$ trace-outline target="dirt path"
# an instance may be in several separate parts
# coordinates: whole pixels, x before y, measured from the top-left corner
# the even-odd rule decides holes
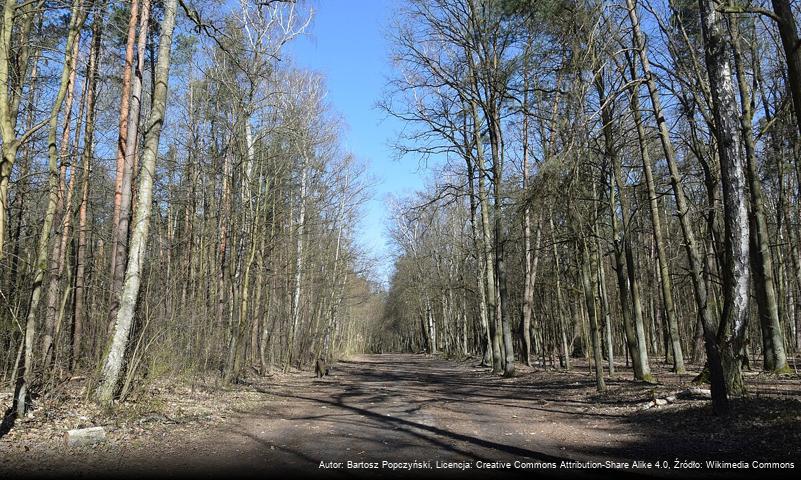
[[[335,365],[330,376],[318,381],[307,374],[268,379],[254,387],[258,392],[258,401],[228,417],[219,425],[188,433],[169,433],[116,451],[83,449],[21,452],[0,462],[0,473],[33,469],[40,474],[65,472],[130,474],[165,473],[196,478],[223,473],[258,475],[266,471],[306,471],[335,478],[409,475],[401,464],[396,471],[379,462],[429,462],[413,470],[412,475],[461,476],[463,467],[475,474],[482,463],[509,462],[513,465],[503,472],[512,475],[593,473],[586,470],[539,469],[536,462],[560,466],[562,461],[667,462],[672,468],[675,460],[697,461],[702,466],[705,460],[738,461],[770,460],[794,462],[798,470],[801,416],[798,400],[774,400],[758,407],[784,410],[760,425],[758,434],[744,417],[710,421],[705,402],[682,402],[643,412],[641,405],[653,389],[624,380],[610,380],[611,393],[596,397],[588,372],[561,373],[532,371],[513,379],[498,378],[469,362],[458,363],[419,355],[364,355]],[[614,475],[618,477],[633,473],[659,476],[694,473],[706,476],[732,472],[621,468]],[[378,462],[379,469],[347,468],[347,462]],[[437,462],[464,462],[439,469]],[[742,415],[750,415],[755,405],[749,404]],[[514,468],[514,461],[532,464]],[[480,470],[490,476],[498,470]],[[321,462],[334,468],[320,468]]]

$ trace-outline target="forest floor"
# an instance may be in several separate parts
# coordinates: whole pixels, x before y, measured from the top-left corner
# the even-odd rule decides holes
[[[482,470],[486,463],[510,475],[594,475],[676,477],[688,476],[729,478],[734,474],[798,475],[788,469],[757,473],[755,462],[790,462],[801,469],[801,377],[797,373],[780,377],[747,373],[749,397],[735,400],[729,417],[713,417],[708,400],[681,398],[695,374],[679,376],[657,369],[657,385],[631,381],[631,373],[621,365],[607,383],[609,391],[598,395],[586,364],[578,362],[572,372],[521,366],[514,378],[495,377],[473,360],[453,361],[422,355],[359,355],[334,365],[330,376],[318,380],[309,372],[277,373],[231,389],[154,385],[108,414],[82,399],[79,384],[38,402],[29,416],[0,437],[0,477],[113,474],[117,476],[165,475],[192,478],[239,474],[254,475],[279,472],[305,472],[330,478],[416,476],[497,476],[498,470]],[[109,431],[105,442],[92,446],[65,448],[62,435],[69,428],[103,425]],[[708,469],[706,461],[747,462],[748,469]],[[598,465],[586,464],[564,469],[563,461],[597,462],[615,469],[586,469]],[[667,463],[667,468],[632,468],[635,461]],[[10,402],[10,393],[0,393],[0,408]],[[382,462],[422,462],[418,465],[387,465]],[[322,462],[343,462],[330,468],[320,467]],[[377,462],[378,470],[371,467],[358,462]]]

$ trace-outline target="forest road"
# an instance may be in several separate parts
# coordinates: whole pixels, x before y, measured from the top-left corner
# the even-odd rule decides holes
[[[562,468],[562,461],[600,462],[669,461],[692,458],[699,445],[685,445],[678,437],[662,436],[633,425],[629,417],[608,407],[597,409],[584,393],[593,386],[589,374],[573,374],[572,381],[544,376],[535,381],[497,378],[475,362],[456,362],[419,354],[360,355],[334,365],[329,376],[319,380],[311,375],[274,375],[256,387],[260,397],[256,405],[186,438],[154,438],[151,444],[109,454],[83,456],[70,466],[51,464],[52,472],[101,473],[140,478],[145,475],[197,478],[240,475],[268,478],[277,473],[301,473],[330,478],[402,477],[469,478],[568,476],[627,478],[631,476],[684,477],[695,471],[624,468],[591,470]],[[712,471],[698,470],[697,474],[707,479]],[[418,462],[411,470],[400,462]]]

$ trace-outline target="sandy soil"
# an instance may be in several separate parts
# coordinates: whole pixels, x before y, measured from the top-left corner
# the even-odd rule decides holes
[[[749,397],[735,401],[733,414],[725,418],[712,417],[708,401],[677,398],[672,404],[644,409],[649,400],[667,397],[686,388],[693,376],[657,375],[664,384],[650,385],[615,377],[608,381],[609,391],[598,395],[586,366],[578,365],[574,372],[557,372],[520,366],[518,377],[506,379],[492,375],[473,361],[456,362],[424,355],[363,355],[335,365],[330,376],[317,380],[309,373],[273,376],[233,391],[186,394],[173,412],[195,411],[193,415],[148,416],[110,426],[109,441],[102,445],[66,449],[59,435],[74,425],[42,420],[38,428],[22,423],[0,440],[0,477],[61,475],[90,476],[101,473],[136,477],[150,475],[195,478],[239,474],[263,477],[265,473],[302,472],[333,478],[423,476],[442,477],[489,476],[594,476],[611,473],[616,478],[631,476],[728,478],[735,474],[754,476],[761,473],[753,462],[793,462],[795,469],[771,469],[770,476],[795,476],[801,465],[801,381],[797,375],[780,378],[749,374]],[[748,469],[707,469],[706,461],[747,462]],[[611,469],[563,468],[574,462],[597,462]],[[650,468],[635,468],[634,462],[651,462]],[[419,462],[415,465],[388,465],[383,462]],[[90,424],[103,422],[82,416]],[[620,375],[631,377],[621,366]]]

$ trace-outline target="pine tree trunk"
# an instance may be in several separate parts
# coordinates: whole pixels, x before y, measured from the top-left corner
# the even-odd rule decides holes
[[[125,55],[125,64],[123,68],[120,103],[116,160],[116,171],[114,189],[114,208],[112,216],[111,253],[111,278],[113,278],[116,271],[116,253],[118,245],[119,226],[123,187],[123,179],[126,167],[125,154],[127,145],[131,92],[131,79],[134,57],[134,46],[136,42],[136,34],[139,4],[139,0],[131,0]]]
[[[87,215],[89,196],[89,180],[91,172],[91,163],[94,153],[93,148],[95,121],[96,87],[99,64],[102,35],[102,23],[96,19],[90,58],[90,74],[87,82],[86,105],[85,143],[82,161],[82,179],[81,198],[78,216],[79,220],[78,231],[78,247],[76,255],[76,264],[73,319],[73,342],[71,356],[71,369],[75,368],[80,359],[84,320],[84,310],[83,306],[86,296],[86,282],[85,271],[88,227],[87,222]]]
[[[133,199],[132,186],[136,161],[139,132],[140,114],[142,103],[142,92],[145,51],[148,35],[148,30],[151,0],[142,0],[137,48],[137,58],[130,98],[130,105],[125,105],[128,110],[128,117],[126,129],[118,214],[112,235],[112,254],[111,286],[108,319],[109,334],[114,325],[120,305],[123,285],[125,278],[129,251],[130,221]],[[118,156],[119,148],[123,145],[118,145]]]
[[[139,177],[139,200],[134,218],[134,227],[131,237],[129,257],[119,308],[114,326],[113,335],[103,363],[100,384],[95,394],[99,402],[104,405],[111,405],[118,383],[136,305],[138,299],[142,268],[146,255],[146,246],[152,206],[153,183],[159,142],[164,120],[166,105],[172,40],[176,14],[177,0],[166,0],[164,6],[164,16],[161,26],[158,60],[154,74],[155,84],[155,94],[152,100],[152,106],[145,137],[142,161],[142,170]]]

